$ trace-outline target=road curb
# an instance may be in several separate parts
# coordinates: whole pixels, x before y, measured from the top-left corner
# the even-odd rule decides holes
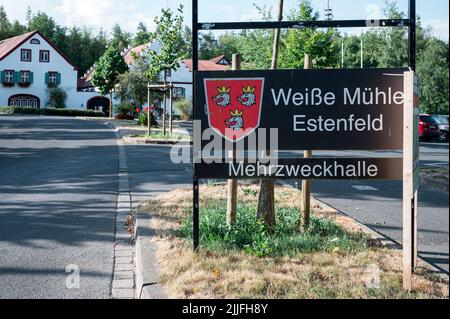
[[[155,248],[153,244],[154,238],[154,232],[151,226],[151,216],[145,212],[138,211],[135,215],[135,226],[136,252],[135,256],[136,274],[136,299],[167,299],[167,296],[163,288],[160,284],[160,276],[155,256]]]
[[[122,141],[127,144],[142,145],[191,145],[191,141],[175,140],[152,140],[141,138],[136,138],[124,137],[123,136]]]
[[[113,276],[111,286],[111,299],[133,299],[135,294],[135,279],[133,259],[134,250],[133,239],[132,235],[129,231],[133,213],[132,210],[132,199],[129,184],[127,159],[124,147],[121,141],[116,125],[112,122],[106,120],[106,124],[112,129],[116,136],[117,144],[119,156],[118,190],[116,216],[115,214],[114,247]]]
[[[163,288],[159,283],[159,273],[157,265],[155,262],[155,249],[153,243],[154,235],[150,225],[151,216],[138,210],[134,212],[134,243],[135,241],[133,264],[134,262],[134,299],[168,299]],[[114,122],[108,122],[109,126],[113,128],[117,135],[120,155],[120,170],[121,174],[126,175],[126,181],[122,180],[119,189],[124,190],[130,193],[128,174],[126,155],[124,148],[124,139],[120,139],[120,131]],[[132,196],[130,195],[130,207],[132,207]]]

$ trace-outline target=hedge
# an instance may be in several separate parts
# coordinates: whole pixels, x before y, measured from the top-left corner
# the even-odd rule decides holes
[[[79,116],[90,117],[105,117],[105,114],[103,112],[90,110],[66,109],[44,108],[40,109],[32,108],[16,107],[14,108],[8,107],[4,108],[0,108],[0,112],[5,112],[9,114],[22,114],[31,115],[54,116],[62,116],[75,117]]]

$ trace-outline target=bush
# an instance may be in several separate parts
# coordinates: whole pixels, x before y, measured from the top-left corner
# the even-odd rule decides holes
[[[66,104],[67,94],[65,90],[61,88],[57,87],[51,87],[47,88],[47,100],[48,98],[47,106],[51,108],[55,108],[62,109],[66,108]]]
[[[124,117],[134,112],[133,107],[131,104],[124,102],[122,102],[114,106],[114,109],[116,113],[118,113],[119,116]]]
[[[201,244],[212,250],[242,250],[249,254],[260,257],[293,256],[297,254],[319,251],[331,252],[336,250],[350,252],[359,250],[365,247],[366,241],[362,236],[350,234],[330,219],[311,217],[311,226],[308,232],[300,234],[300,217],[297,209],[289,208],[282,208],[277,210],[277,225],[271,235],[264,224],[256,219],[256,206],[238,205],[238,216],[236,225],[228,227],[226,223],[226,202],[220,201],[215,203],[211,203],[206,207],[202,209],[200,223]],[[192,238],[192,216],[182,221],[181,234],[187,238]]]
[[[79,116],[88,117],[105,117],[105,114],[103,112],[90,110],[66,109],[48,108],[44,108],[40,109],[32,108],[17,107],[12,109],[11,114],[35,115],[50,116],[62,116],[75,117]]]
[[[192,119],[193,115],[193,109],[192,102],[188,100],[184,99],[183,99],[176,102],[176,107],[181,113],[181,119],[184,120],[188,120]]]
[[[138,116],[138,125],[144,126],[148,126],[148,116],[147,112],[143,113],[140,113]],[[157,126],[158,124],[155,119],[153,113],[151,113],[151,125],[153,126]]]

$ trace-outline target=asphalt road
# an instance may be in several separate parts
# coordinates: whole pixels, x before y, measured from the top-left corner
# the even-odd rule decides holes
[[[0,298],[110,298],[113,263],[114,216],[118,186],[118,152],[114,133],[105,124],[62,118],[0,116]],[[65,271],[79,268],[80,272],[79,288],[68,289],[67,282],[71,288],[77,286],[77,279]]]

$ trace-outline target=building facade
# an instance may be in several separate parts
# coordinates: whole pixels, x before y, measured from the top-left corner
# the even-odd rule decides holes
[[[62,88],[67,94],[66,107],[74,109],[86,109],[89,101],[98,96],[97,92],[83,92],[78,90],[78,71],[76,66],[68,59],[46,38],[38,31],[34,31],[23,35],[0,41],[0,106],[9,106],[42,108],[48,106],[48,99],[47,92],[48,88],[57,87]]]

